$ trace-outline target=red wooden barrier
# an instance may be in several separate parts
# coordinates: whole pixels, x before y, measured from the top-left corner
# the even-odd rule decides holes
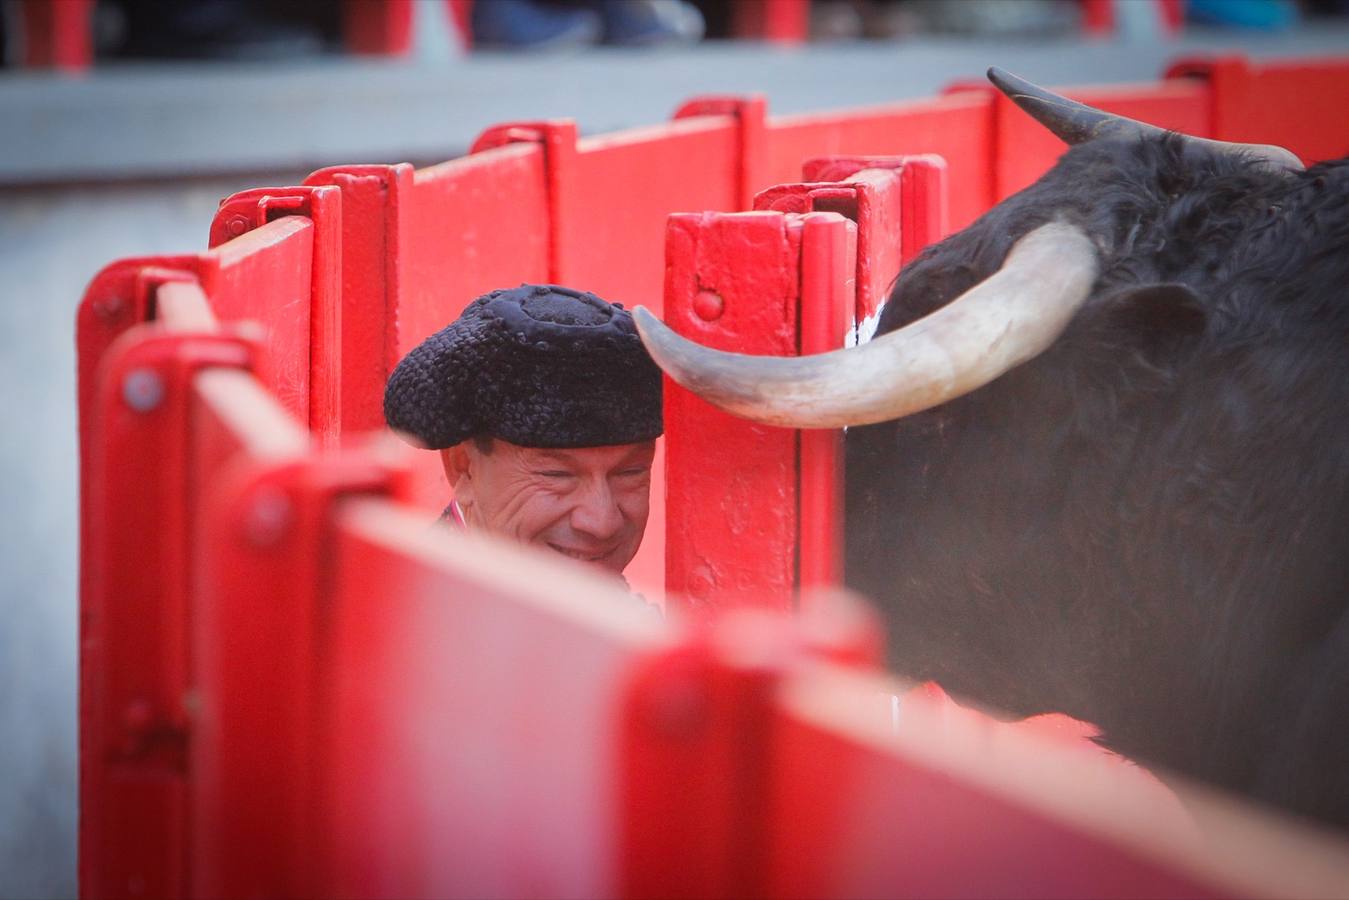
[[[1228,141],[1282,144],[1295,152],[1307,162],[1338,158],[1349,153],[1349,137],[1341,111],[1349,107],[1349,58],[1338,58],[1251,62],[1240,56],[1222,56],[1214,58],[1187,58],[1167,68],[1166,78],[1195,83],[1209,95],[1209,136]]]
[[[108,350],[95,383],[81,382],[91,399],[85,410],[81,640],[81,890],[85,896],[181,895],[188,889],[190,867],[186,851],[190,802],[187,757],[192,662],[188,638],[193,581],[191,559],[199,545],[190,524],[202,485],[192,479],[191,381],[198,370],[209,367],[250,368],[257,352],[239,337],[214,331],[199,287],[188,284],[161,287],[171,319],[182,325],[205,324],[207,332],[177,331],[164,322],[136,326]]]
[[[1213,136],[1207,114],[1209,97],[1202,85],[1192,81],[1175,80],[1158,84],[1115,86],[1069,91],[1071,97],[1098,108],[1162,127],[1201,137]],[[996,199],[1000,200],[1026,187],[1052,166],[1065,148],[1064,143],[990,87],[989,96],[994,97],[996,128],[994,143],[996,159]]]
[[[94,279],[78,314],[82,475],[81,883],[84,894],[763,894],[1334,894],[1349,881],[1343,846],[1180,787],[1207,837],[1197,842],[1156,805],[1092,763],[968,715],[926,710],[922,697],[872,675],[844,675],[811,663],[796,625],[747,613],[690,635],[669,630],[612,589],[520,550],[436,530],[424,514],[357,495],[411,496],[400,467],[369,445],[318,455],[302,425],[321,442],[378,424],[384,376],[399,356],[483,291],[519,280],[577,279],[613,298],[655,304],[680,331],[731,349],[786,354],[838,346],[852,317],[870,316],[897,266],[946,230],[938,159],[814,159],[803,182],[763,193],[760,212],[681,214],[669,220],[664,270],[651,244],[668,207],[739,208],[791,153],[943,151],[957,226],[1051,162],[1061,147],[1019,124],[984,90],[963,90],[928,104],[768,122],[758,100],[700,99],[665,127],[580,141],[567,123],[528,123],[489,130],[481,153],[437,167],[345,167],[317,172],[305,187],[244,191],[221,206],[208,253],[118,262]],[[735,423],[671,389],[669,580],[697,611],[730,602],[789,608],[796,586],[835,579],[834,439]],[[1225,139],[1280,140],[1307,156],[1349,139],[1341,119],[1309,119],[1291,103],[1299,87],[1335,100],[1346,65],[1246,65],[1179,66],[1164,85],[1080,95],[1127,114],[1178,125]],[[875,639],[849,619],[807,603],[825,622],[824,654],[875,662]],[[1244,95],[1282,102],[1293,112],[1260,108],[1265,134],[1239,116]],[[433,479],[414,490],[422,504],[444,499]]]
[[[773,120],[768,126],[767,157],[761,189],[774,184],[795,181],[800,175],[802,160],[818,156],[937,155],[946,161],[949,173],[949,227],[955,229],[963,228],[995,202],[994,128],[992,95],[979,91],[962,91],[936,99],[876,108],[787,117]]]

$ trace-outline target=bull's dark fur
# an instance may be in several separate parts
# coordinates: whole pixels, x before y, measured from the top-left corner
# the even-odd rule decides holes
[[[1058,709],[1100,725],[1106,747],[1349,827],[1349,160],[1288,175],[1171,137],[1102,140],[1072,148],[1043,179],[928,251],[900,275],[878,330],[891,331],[942,305],[997,269],[1015,238],[1054,218],[1082,225],[1098,246],[1103,269],[1090,299],[1049,352],[971,395],[920,415],[849,432],[848,581],[888,605],[893,667],[1017,715]]]

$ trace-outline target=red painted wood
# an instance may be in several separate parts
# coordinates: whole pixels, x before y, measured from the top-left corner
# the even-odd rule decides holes
[[[70,72],[82,72],[93,64],[93,0],[22,0],[19,7],[25,66],[61,69]]]
[[[1209,136],[1226,141],[1278,144],[1294,151],[1307,163],[1339,158],[1349,153],[1349,127],[1340,111],[1349,108],[1349,58],[1311,59],[1255,63],[1238,56],[1220,56],[1213,58],[1185,58],[1168,67],[1166,74],[1171,83],[1189,84],[1201,89],[1206,88],[1211,96]]]
[[[170,333],[162,323],[138,325],[110,347],[93,381],[81,386],[93,396],[87,418],[82,503],[85,535],[80,624],[81,894],[91,897],[186,895],[193,874],[187,856],[190,798],[187,756],[191,724],[190,689],[193,663],[189,649],[193,554],[198,544],[189,526],[199,486],[191,483],[189,461],[195,435],[189,427],[192,376],[203,367],[248,368],[256,357],[253,348],[230,335]]]
[[[305,217],[287,216],[202,254],[201,280],[217,317],[222,321],[251,321],[262,327],[260,338],[269,349],[261,375],[286,409],[303,422],[310,422],[310,394],[313,266],[314,258],[314,224]],[[320,327],[319,333],[331,332]]]
[[[631,680],[618,739],[623,817],[621,824],[623,897],[761,897],[767,853],[762,824],[771,784],[767,752],[773,741],[768,703],[780,671],[795,648],[786,620],[760,611],[738,610],[719,619],[713,627],[644,662]]]
[[[706,613],[725,605],[755,603],[781,608],[789,607],[796,577],[796,432],[756,425],[723,413],[666,379],[666,469],[667,485],[666,584],[673,603]],[[784,356],[797,353],[800,227],[779,213],[691,214],[671,215],[666,242],[665,321],[679,333],[719,349]],[[698,316],[694,304],[700,293],[714,299],[721,314],[709,321]]]
[[[764,168],[767,158],[767,100],[761,95],[736,96],[732,95],[700,95],[692,98],[680,105],[674,113],[674,119],[714,116],[720,118],[729,117],[735,131],[735,145],[730,162],[734,179],[734,205],[726,208],[733,211],[752,209],[753,197],[764,181]],[[707,172],[701,173],[696,180],[720,183],[725,168],[719,166],[711,171],[718,173],[710,179]]]
[[[346,504],[335,521],[333,593],[322,668],[329,714],[325,720],[329,822],[333,839],[332,866],[318,896],[602,897],[618,895],[620,791],[619,714],[631,668],[670,641],[658,619],[612,583],[529,550],[428,526],[417,513],[378,500]]]
[[[922,694],[864,678],[831,678],[819,677],[786,680],[772,731],[777,740],[768,767],[775,776],[766,824],[771,831],[767,896],[1031,897],[1213,897],[1246,894],[1214,869],[1186,868],[1164,858],[1165,844],[1200,846],[1203,840],[1173,799],[1161,794],[1156,800],[1112,792],[1114,770],[1066,745],[1021,734],[996,734],[998,724],[970,711],[954,711]],[[1034,777],[1056,794],[1054,803],[1029,802],[1017,793]]]
[[[253,286],[248,283],[253,274],[235,274],[230,281],[244,286],[228,296],[223,292],[214,300],[222,318],[233,319],[251,316],[266,325],[273,334],[284,331],[292,342],[274,341],[274,353],[291,353],[281,371],[294,380],[298,373],[291,366],[309,365],[302,378],[306,406],[293,399],[288,408],[305,417],[309,428],[323,446],[335,445],[341,430],[341,306],[342,250],[341,197],[336,186],[296,186],[277,188],[260,188],[239,192],[222,201],[210,227],[209,245],[235,261],[250,258],[256,251],[258,238],[241,241],[237,246],[227,243],[282,217],[305,217],[313,223],[307,309],[303,319],[296,319],[296,308],[291,302],[258,306]],[[308,321],[308,353],[297,343],[302,336],[296,329]],[[298,380],[293,387],[280,393],[288,398],[301,387]]]
[[[937,154],[946,160],[949,174],[949,223],[951,230],[963,228],[994,203],[992,95],[981,91],[962,91],[930,100],[862,110],[777,118],[770,121],[764,180],[758,189],[798,179],[803,160],[824,155],[890,155]]]
[[[191,750],[194,810],[191,855],[195,891],[205,896],[314,896],[314,886],[328,866],[327,824],[321,804],[326,794],[329,748],[320,738],[328,711],[322,667],[326,622],[331,614],[333,505],[342,497],[354,494],[390,494],[398,491],[397,472],[378,456],[357,450],[326,457],[306,452],[307,438],[299,427],[283,446],[265,425],[283,415],[267,400],[237,389],[202,393],[204,412],[215,420],[206,433],[226,436],[240,448],[205,494],[199,539],[201,581],[193,627],[197,712]]]
[[[405,55],[412,47],[414,11],[412,0],[342,0],[343,37],[348,52],[363,55]]]
[[[1203,85],[1192,81],[1174,80],[1159,84],[1131,85],[1084,89],[1063,89],[1065,95],[1103,110],[1162,127],[1201,137],[1211,136],[1208,115],[1208,94]],[[996,101],[997,199],[1002,199],[1026,187],[1049,169],[1066,148],[1065,144],[999,94]]]
[[[822,211],[803,215],[800,266],[800,318],[798,344],[800,356],[841,349],[855,322],[858,230],[853,223],[839,215]],[[797,584],[802,591],[843,583],[843,434],[841,428],[800,431],[799,442],[799,564]]]
[[[734,211],[741,208],[738,196],[738,147],[736,129],[722,118],[698,117],[651,128],[580,141],[574,176],[576,197],[592,199],[566,211],[566,229],[583,238],[570,247],[568,256],[561,260],[561,281],[591,290],[608,299],[646,306],[659,314],[663,306],[664,261],[662,251],[667,217],[673,212],[689,210]],[[641,185],[641,189],[619,194],[617,185]]]
[[[347,166],[317,170],[305,180],[306,186],[334,185],[341,191],[341,273],[340,278],[341,314],[339,416],[343,432],[358,432],[383,428],[382,400],[389,359],[395,352],[396,298],[405,256],[398,251],[413,175],[412,166],[404,164],[391,166]]]
[[[809,36],[809,0],[734,0],[732,11],[732,29],[735,36],[742,39],[760,39],[782,44],[797,44],[805,42]]]

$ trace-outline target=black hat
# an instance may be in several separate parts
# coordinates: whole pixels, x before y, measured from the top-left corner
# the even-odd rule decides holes
[[[447,448],[474,436],[495,437],[526,447],[569,448],[635,443],[653,439],[663,432],[661,373],[640,342],[630,313],[592,294],[552,285],[523,285],[515,289],[494,291],[473,301],[455,321],[420,344],[398,363],[385,388],[384,413],[389,426],[431,449]]]

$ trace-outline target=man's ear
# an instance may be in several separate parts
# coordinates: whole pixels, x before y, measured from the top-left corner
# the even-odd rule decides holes
[[[470,456],[466,441],[440,451],[443,468],[456,500],[462,507],[471,502],[473,489]]]

